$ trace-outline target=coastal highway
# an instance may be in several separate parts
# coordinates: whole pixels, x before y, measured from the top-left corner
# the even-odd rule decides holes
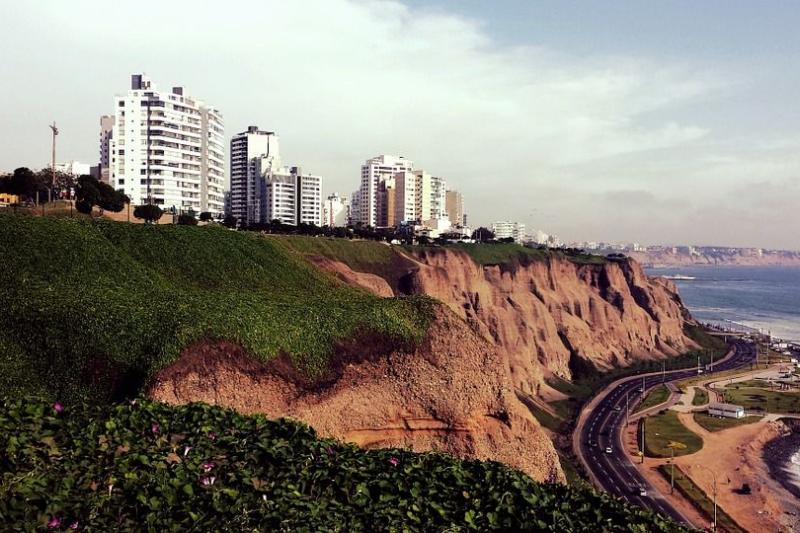
[[[610,494],[623,498],[629,502],[652,510],[679,522],[690,525],[687,519],[653,488],[639,472],[633,462],[638,459],[627,454],[623,448],[621,435],[626,423],[626,395],[627,393],[631,412],[642,398],[641,388],[644,380],[645,395],[648,390],[662,383],[667,383],[697,376],[697,368],[689,369],[637,376],[622,379],[609,386],[604,396],[589,405],[581,416],[573,442],[580,457],[595,483]],[[742,341],[736,341],[732,346],[732,354],[714,365],[713,371],[704,374],[712,374],[749,365],[755,359],[755,346]],[[640,488],[645,488],[646,495],[640,494]]]

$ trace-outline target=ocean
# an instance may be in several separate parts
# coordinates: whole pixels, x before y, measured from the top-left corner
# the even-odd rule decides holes
[[[674,280],[678,287],[680,296],[695,318],[701,321],[733,321],[746,326],[770,332],[772,336],[785,340],[800,341],[800,268],[786,267],[761,267],[739,266],[711,267],[687,266],[683,267],[655,268],[647,269],[648,274],[662,276],[684,276],[696,278],[691,280]]]

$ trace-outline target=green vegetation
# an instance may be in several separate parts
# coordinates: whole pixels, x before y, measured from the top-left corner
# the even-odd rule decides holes
[[[663,384],[655,387],[648,392],[644,399],[637,407],[634,412],[638,412],[661,404],[667,401],[670,396],[670,390]]]
[[[663,458],[671,456],[671,451],[668,446],[672,441],[679,442],[687,447],[675,449],[675,456],[688,455],[699,451],[703,445],[702,438],[692,432],[681,423],[675,411],[666,410],[656,415],[640,419],[637,435],[641,449],[641,425],[645,424],[645,455],[649,457]]]
[[[387,266],[392,264],[394,253],[391,246],[378,241],[360,240],[351,240],[342,238],[297,236],[291,235],[273,235],[268,237],[276,242],[304,255],[319,255],[344,263],[354,270],[362,272],[372,272],[378,267]]]
[[[761,416],[747,416],[740,418],[734,418],[711,416],[706,413],[694,413],[694,420],[701,426],[708,431],[713,432],[719,431],[730,428],[753,423],[761,420]]]
[[[358,336],[380,339],[386,347],[409,347],[423,338],[435,304],[427,297],[384,299],[340,284],[271,240],[253,233],[232,232],[217,226],[196,227],[123,224],[100,220],[18,216],[0,214],[0,256],[4,257],[0,277],[0,368],[11,368],[14,388],[45,389],[55,398],[68,401],[89,397],[103,401],[130,394],[155,371],[173,362],[186,345],[206,339],[226,339],[240,344],[262,362],[286,354],[303,375],[314,379],[326,376],[337,344]]]
[[[694,505],[696,509],[708,519],[709,523],[713,522],[714,510],[713,500],[687,476],[686,476],[679,466],[674,466],[674,480],[676,489]],[[718,507],[717,510],[717,518],[718,526],[723,530],[730,533],[746,533],[725,511]],[[660,473],[669,481],[671,474],[671,466],[666,464],[658,467]]]
[[[420,454],[394,449],[368,451],[326,439],[318,439],[311,428],[286,420],[272,421],[202,404],[174,407],[142,401],[119,404],[110,408],[70,407],[33,401],[8,400],[0,404],[0,515],[5,525],[28,531],[45,529],[187,531],[623,531],[635,532],[684,530],[644,510],[586,488],[539,484],[520,473],[493,462],[463,461],[435,453]]]
[[[607,262],[606,257],[580,253],[569,253],[559,250],[527,247],[514,243],[485,243],[477,244],[458,243],[445,246],[465,252],[477,263],[481,265],[496,265],[511,266],[516,263],[527,264],[531,262],[544,260],[557,255],[578,264],[603,264]]]
[[[800,392],[794,392],[775,390],[770,390],[764,382],[752,380],[726,386],[724,390],[725,397],[727,402],[743,406],[748,410],[757,410],[771,413],[794,414],[800,413]]]
[[[692,405],[697,406],[706,405],[709,401],[709,397],[708,393],[705,388],[699,387],[694,387],[694,395],[692,401]]]

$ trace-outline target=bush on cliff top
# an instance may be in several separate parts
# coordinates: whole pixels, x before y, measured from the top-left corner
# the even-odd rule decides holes
[[[0,404],[0,522],[23,532],[43,529],[112,531],[129,530],[174,531],[466,531],[619,531],[646,532],[682,530],[653,514],[588,489],[536,483],[524,475],[493,462],[461,461],[444,455],[393,450],[366,451],[331,440],[317,438],[309,427],[285,420],[272,421],[202,404],[174,407],[143,401],[120,404],[108,409],[9,400]]]
[[[275,243],[254,234],[233,232],[218,227],[154,226],[115,223],[110,221],[0,215],[0,254],[4,262],[0,274],[0,369],[16,377],[0,379],[0,392],[42,389],[69,401],[83,397],[101,399],[132,392],[155,371],[173,362],[184,347],[202,339],[226,339],[240,344],[263,362],[286,353],[301,371],[311,377],[324,376],[336,343],[364,333],[385,339],[387,345],[410,345],[423,339],[434,303],[428,298],[381,299],[363,291],[344,286]]]

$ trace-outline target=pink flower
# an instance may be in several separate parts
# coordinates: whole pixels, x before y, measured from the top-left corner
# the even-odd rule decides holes
[[[389,460],[389,463],[393,466],[397,466],[399,463],[399,459],[396,457],[392,456]]]
[[[214,467],[216,465],[212,462],[207,462],[209,463],[203,463],[202,465],[202,469],[207,473],[211,471]]]
[[[215,476],[205,476],[200,479],[202,486],[210,486],[214,484],[216,479]]]
[[[69,529],[76,530],[78,529],[78,525],[79,527],[78,521],[74,521],[69,525]]]
[[[55,529],[60,527],[62,522],[61,518],[56,517],[54,516],[48,521],[47,526],[50,529]]]
[[[158,434],[160,429],[160,427],[157,423],[153,423],[152,425],[151,423],[151,433],[154,434]]]
[[[208,436],[209,439],[213,441],[214,440],[216,439],[216,434],[213,432],[209,432],[207,436]]]
[[[62,413],[64,409],[63,405],[59,402],[55,402],[52,407],[53,407],[54,411],[58,414]]]

